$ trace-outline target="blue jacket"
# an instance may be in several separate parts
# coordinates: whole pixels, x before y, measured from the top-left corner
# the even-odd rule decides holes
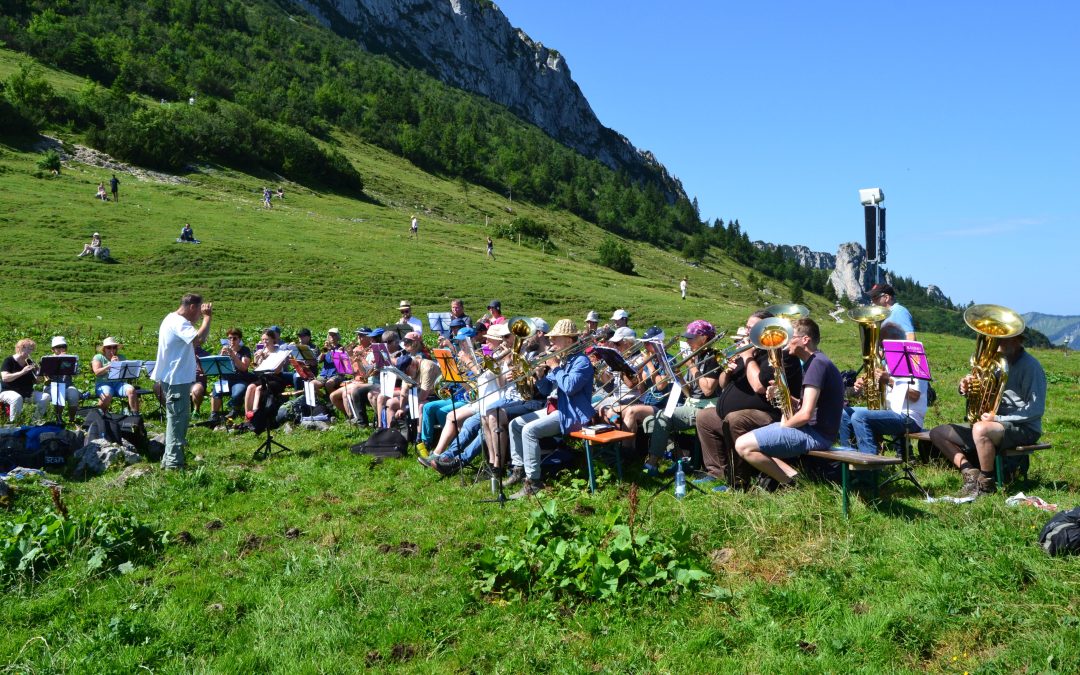
[[[551,371],[542,379],[537,381],[537,388],[545,397],[557,386],[557,407],[560,414],[560,432],[565,434],[579,429],[590,421],[594,413],[592,405],[592,397],[594,377],[594,368],[588,357],[583,354],[577,354],[569,362]]]

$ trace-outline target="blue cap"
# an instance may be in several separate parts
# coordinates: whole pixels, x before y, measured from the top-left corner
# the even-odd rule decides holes
[[[467,325],[466,324],[465,320],[461,318],[456,318],[451,320],[449,324],[449,328],[460,327]]]
[[[412,361],[412,357],[408,355],[403,356],[399,357],[395,364],[398,369],[404,371],[411,365]]]
[[[281,330],[280,326],[275,325],[271,325],[263,331],[264,333],[268,332],[272,332],[279,338],[281,334]]]
[[[377,328],[370,331],[369,336],[373,338],[381,337],[385,331],[384,328]]]
[[[456,336],[459,338],[463,338],[468,337],[468,338],[475,337],[477,334],[476,330],[470,327],[466,327],[457,332]]]

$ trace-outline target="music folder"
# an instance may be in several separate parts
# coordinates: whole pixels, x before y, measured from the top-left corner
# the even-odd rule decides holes
[[[54,381],[69,378],[77,373],[78,365],[78,357],[74,355],[51,355],[42,357],[39,362],[40,374]]]
[[[888,371],[895,378],[911,378],[929,381],[933,379],[930,372],[930,368],[923,344],[917,341],[899,340],[882,340],[882,346]]]

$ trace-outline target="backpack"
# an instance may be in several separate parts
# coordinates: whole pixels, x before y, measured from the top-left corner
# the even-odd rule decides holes
[[[140,453],[145,453],[149,447],[149,440],[142,417],[138,415],[125,415],[106,412],[94,407],[87,412],[84,421],[84,426],[86,430],[86,443],[99,439],[103,439],[111,443],[120,443],[125,440],[132,444]]]
[[[1039,543],[1048,554],[1056,556],[1061,555],[1080,555],[1080,507],[1054,515],[1043,529],[1039,537]]]
[[[2,427],[0,431],[0,471],[5,472],[15,467],[22,466],[29,468],[41,468],[42,465],[32,466],[35,457],[28,456],[26,445],[25,427]]]
[[[408,442],[397,429],[381,428],[374,431],[365,442],[355,445],[351,449],[352,454],[364,454],[382,458],[404,458]]]
[[[40,459],[43,468],[62,470],[73,453],[83,445],[83,434],[54,425],[44,425],[30,428],[26,431],[26,449],[35,453]]]

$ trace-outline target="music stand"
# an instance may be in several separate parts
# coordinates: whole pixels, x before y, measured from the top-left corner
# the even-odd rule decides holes
[[[144,363],[142,360],[127,360],[123,361],[111,361],[108,378],[111,380],[122,381],[128,381],[137,379],[141,370],[143,369]]]
[[[74,355],[51,355],[42,357],[39,363],[39,374],[49,379],[55,396],[53,401],[57,424],[63,427],[61,409],[66,406],[66,389],[78,367],[78,357]]]
[[[452,316],[450,312],[431,312],[427,314],[430,329],[435,332],[446,338],[450,338],[450,323]]]
[[[283,452],[292,452],[291,449],[277,441],[272,436],[272,425],[268,419],[265,428],[265,438],[253,454],[253,460],[260,460],[267,459],[275,454],[279,454]],[[259,371],[257,375],[259,382],[259,386],[263,387],[265,392],[269,393],[269,378],[274,374],[270,371]],[[266,400],[261,404],[265,406]]]
[[[912,383],[916,380],[932,381],[929,363],[922,343],[916,341],[898,340],[882,340],[882,346],[888,371],[895,379],[908,378]],[[909,480],[929,500],[929,492],[921,485],[914,475],[909,444],[902,437],[902,474],[895,474],[882,482],[879,488],[897,480]]]

